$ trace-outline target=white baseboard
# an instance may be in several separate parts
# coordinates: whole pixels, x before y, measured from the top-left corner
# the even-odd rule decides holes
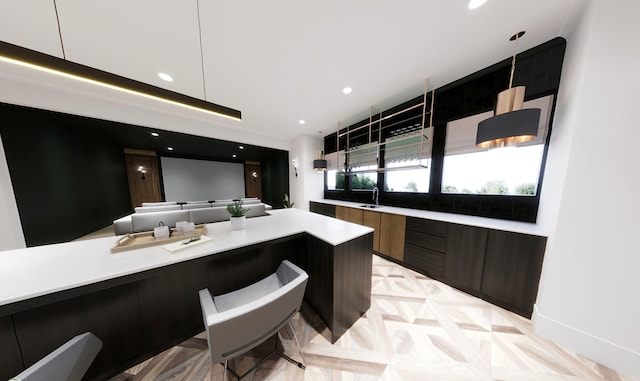
[[[640,378],[640,353],[566,324],[562,322],[549,317],[540,312],[537,305],[534,305],[534,309],[532,317],[532,322],[535,333],[573,351],[624,374],[636,378]]]

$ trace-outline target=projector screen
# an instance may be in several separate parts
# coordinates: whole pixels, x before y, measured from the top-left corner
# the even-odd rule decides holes
[[[160,157],[165,196],[165,201],[195,201],[223,199],[233,199],[245,196],[244,165],[240,163],[234,163],[166,157]]]

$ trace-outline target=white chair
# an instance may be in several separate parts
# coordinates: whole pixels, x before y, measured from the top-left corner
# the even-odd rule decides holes
[[[10,380],[17,381],[80,381],[87,370],[102,347],[102,341],[89,332],[76,336]]]
[[[306,272],[285,259],[280,265],[275,273],[253,284],[239,290],[213,297],[207,289],[200,290],[199,294],[212,364],[220,363],[224,364],[224,380],[228,369],[239,379],[255,369],[275,353],[304,369],[304,364],[296,361],[277,349],[277,343],[274,351],[240,376],[228,367],[228,361],[252,349],[278,333],[280,329],[288,323],[293,332],[293,336],[303,361],[304,357],[292,324],[291,319],[300,309],[308,278]]]

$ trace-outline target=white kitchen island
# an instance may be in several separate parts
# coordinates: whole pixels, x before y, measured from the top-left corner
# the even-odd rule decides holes
[[[305,298],[332,331],[332,341],[337,340],[370,306],[372,229],[297,209],[271,210],[267,216],[248,219],[245,230],[232,231],[228,221],[206,225],[209,241],[172,253],[158,246],[111,254],[109,250],[119,237],[112,237],[0,252],[0,357],[7,360],[0,365],[0,378],[8,379],[78,333],[92,330],[105,345],[87,374],[87,379],[105,379],[201,331],[203,326],[197,294],[198,289],[209,288],[215,295],[245,286],[273,272],[282,259],[289,259],[306,270],[310,275]]]

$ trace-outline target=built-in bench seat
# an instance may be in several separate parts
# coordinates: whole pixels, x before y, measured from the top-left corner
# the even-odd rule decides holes
[[[215,201],[209,201],[187,202],[183,203],[173,202],[143,203],[141,207],[135,207],[135,213],[118,219],[113,222],[114,231],[116,235],[138,232],[149,231],[158,226],[162,222],[165,226],[174,227],[178,221],[188,221],[200,224],[224,221],[229,219],[230,215],[227,210],[227,206],[233,203],[233,200],[217,200]],[[243,199],[243,206],[248,210],[246,214],[247,218],[267,215],[266,210],[271,209],[271,206],[263,203],[257,198]]]

